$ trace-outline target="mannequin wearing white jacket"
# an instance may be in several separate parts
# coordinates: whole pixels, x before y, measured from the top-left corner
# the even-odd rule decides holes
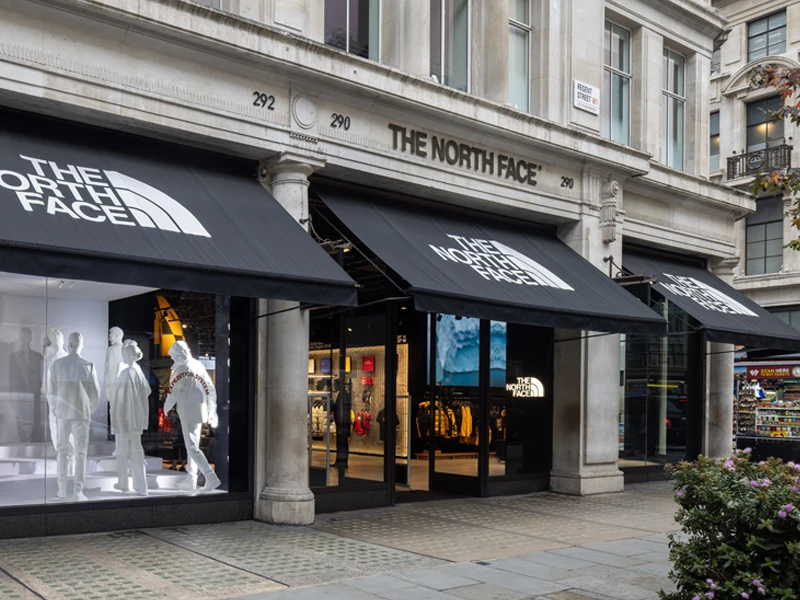
[[[47,337],[47,345],[45,349],[45,375],[43,378],[42,389],[48,404],[48,410],[50,434],[54,449],[58,452],[58,433],[57,420],[55,416],[54,409],[55,401],[50,389],[50,376],[52,364],[57,360],[61,358],[66,357],[68,353],[64,349],[64,336],[60,327],[55,325],[48,328]],[[70,439],[69,448],[68,477],[74,477],[75,459],[75,454],[73,441]]]
[[[141,496],[148,496],[144,452],[141,442],[141,433],[148,428],[150,386],[137,362],[144,356],[134,340],[126,340],[122,346],[121,353],[123,364],[112,391],[111,412],[111,426],[117,442],[117,456],[118,482],[114,487],[123,492],[129,492],[128,467],[130,461],[134,492]]]
[[[205,477],[206,482],[201,492],[209,492],[220,486],[221,482],[200,449],[200,444],[203,422],[215,428],[218,424],[216,397],[216,391],[204,366],[191,356],[191,352],[185,342],[179,341],[173,344],[169,352],[174,362],[169,392],[163,408],[164,415],[177,405],[177,411],[180,418],[187,454],[187,477],[177,485],[180,490],[196,491],[198,467]]]
[[[69,458],[70,434],[73,440],[76,458],[75,467],[75,482],[73,496],[76,501],[87,501],[83,492],[91,419],[92,414],[99,404],[99,385],[94,364],[80,356],[83,346],[83,339],[81,333],[70,333],[68,342],[69,354],[53,362],[50,371],[50,394],[54,402],[53,411],[56,417],[58,434],[57,464],[58,482],[58,498],[66,498],[68,460]]]

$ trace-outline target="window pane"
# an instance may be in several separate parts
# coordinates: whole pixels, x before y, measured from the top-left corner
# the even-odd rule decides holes
[[[670,143],[671,149],[669,166],[681,170],[683,166],[684,123],[684,102],[673,98],[670,98],[672,116],[671,117]]]
[[[509,32],[509,102],[520,110],[528,112],[529,108],[529,52],[528,47],[529,35],[527,31],[511,25]]]
[[[774,56],[782,54],[786,51],[786,47],[785,40],[774,44],[770,44],[768,49],[768,53],[770,56]]]
[[[715,154],[717,155],[712,155],[709,160],[709,169],[712,171],[717,170],[719,169],[720,159],[719,154]]]
[[[749,36],[751,37],[755,35],[763,33],[767,31],[768,23],[768,18],[764,18],[751,22],[749,25]]]
[[[747,148],[748,152],[764,149],[766,146],[766,142],[767,124],[762,124],[760,125],[752,126],[747,128]]]
[[[431,75],[435,75],[440,83],[443,83],[442,60],[441,48],[442,40],[441,34],[442,20],[442,2],[445,0],[431,0],[430,5],[431,20],[430,35],[430,71]]]
[[[793,314],[789,311],[775,311],[771,313],[773,314],[773,315],[779,318],[788,324],[791,324],[791,314]]]
[[[753,242],[760,242],[765,240],[766,229],[766,225],[748,225],[746,232],[746,238],[748,243]]]
[[[776,240],[782,246],[783,234],[783,221],[778,221],[766,224],[766,240]]]
[[[710,136],[718,136],[720,132],[719,128],[720,116],[720,112],[716,112],[712,113],[711,112],[709,126],[710,124]]]
[[[792,326],[796,328],[800,328],[800,310],[792,310],[790,313],[790,317],[789,322]],[[786,311],[781,311],[784,312]]]
[[[767,51],[766,46],[765,48],[756,50],[751,50],[748,57],[748,60],[751,61],[767,56]]]
[[[604,64],[611,66],[611,25],[607,20],[605,23],[604,46]]]
[[[340,49],[346,50],[347,40],[347,22],[346,18],[347,6],[347,0],[326,0],[325,5],[325,43]]]
[[[763,259],[752,259],[754,260],[747,259],[746,274],[749,275],[760,275],[765,273],[764,269],[765,267]]]
[[[684,61],[682,56],[665,49],[663,65],[665,70],[664,75],[664,89],[665,89],[677,95],[683,96],[684,92]]]
[[[747,246],[746,255],[748,260],[752,259],[761,258],[765,257],[765,242],[755,242],[753,243],[748,243]]]
[[[620,143],[625,144],[629,144],[629,79],[616,74],[612,74],[612,97],[614,100],[611,108],[612,112],[611,118],[612,124],[612,139]]]
[[[602,104],[603,118],[603,136],[611,140],[612,136],[611,118],[613,97],[611,87],[611,72],[604,69],[603,76],[603,100]]]
[[[445,10],[444,18],[445,26],[445,52],[444,85],[467,92],[468,70],[468,0],[444,0]]]
[[[629,58],[630,36],[628,31],[612,24],[612,35],[611,46],[612,50],[611,59],[611,66],[627,73],[629,72]]]
[[[778,44],[784,44],[786,37],[786,28],[781,28],[781,29],[770,31],[768,35],[768,44],[771,46]]]
[[[662,137],[661,162],[664,164],[669,164],[669,150],[670,152],[669,141],[670,137],[669,135],[671,120],[672,117],[669,108],[669,98],[666,94],[662,94],[662,105],[661,109],[662,119]]]
[[[785,27],[786,23],[786,14],[785,10],[780,12],[772,15],[768,18],[769,29],[774,29],[778,27]]]
[[[714,74],[721,72],[721,49],[718,49],[713,52],[711,60],[711,73]]]
[[[710,155],[718,157],[720,152],[720,135],[715,135],[710,138]]]
[[[509,12],[510,18],[517,21],[525,24],[529,24],[529,0],[509,0]]]
[[[768,257],[782,257],[782,253],[783,239],[773,239],[767,241],[766,244],[765,255]]]
[[[380,28],[381,26],[379,17],[380,13],[379,8],[380,4],[380,0],[369,0],[369,38],[368,59],[375,61],[380,61]]]
[[[751,53],[756,51],[765,49],[767,45],[767,36],[768,35],[764,34],[751,38],[749,42],[749,48]]]
[[[766,259],[765,272],[768,273],[776,273],[780,272],[782,265],[782,255],[777,257],[769,257]]]
[[[767,131],[767,141],[770,142],[770,146],[775,146],[783,143],[784,133],[784,122],[781,121],[766,123]],[[777,144],[773,142],[778,142]]]

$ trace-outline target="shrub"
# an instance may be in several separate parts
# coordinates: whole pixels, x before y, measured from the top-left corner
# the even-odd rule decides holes
[[[786,600],[800,598],[800,508],[800,466],[774,459],[759,463],[751,462],[749,448],[727,459],[717,460],[701,457],[695,462],[685,462],[666,468],[674,479],[675,499],[679,506],[676,518],[682,529],[682,533],[670,535],[670,557],[673,563],[670,579],[676,583],[678,592],[659,594],[663,600],[728,600],[755,599]]]

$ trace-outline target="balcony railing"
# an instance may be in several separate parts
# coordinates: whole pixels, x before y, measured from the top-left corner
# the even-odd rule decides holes
[[[743,154],[727,157],[727,179],[731,180],[779,170],[786,168],[791,168],[791,154],[793,147],[785,144]]]

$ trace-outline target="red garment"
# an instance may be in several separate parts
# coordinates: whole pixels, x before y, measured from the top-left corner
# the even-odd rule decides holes
[[[361,436],[368,436],[369,434],[371,419],[372,418],[369,412],[365,411],[360,411],[357,415],[355,420],[354,431],[355,434]]]

